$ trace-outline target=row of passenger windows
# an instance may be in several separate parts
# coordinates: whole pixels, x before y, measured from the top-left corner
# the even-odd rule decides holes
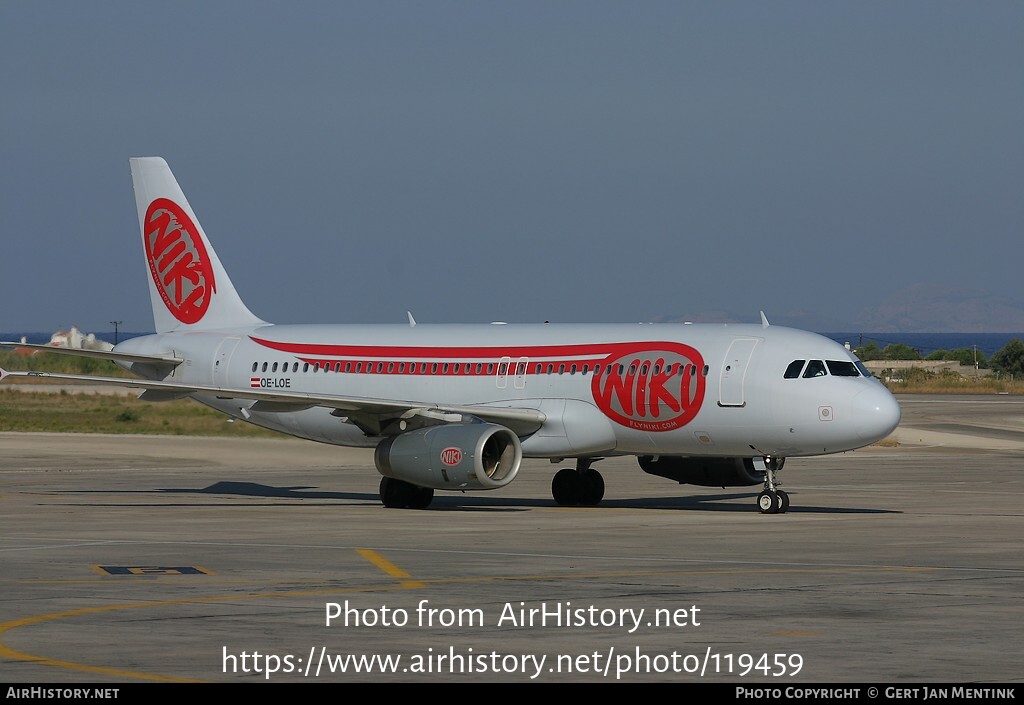
[[[801,377],[801,370],[803,370],[802,378],[811,378],[829,375],[847,377],[860,377],[863,371],[864,376],[870,376],[866,369],[862,370],[860,365],[850,361],[795,360],[788,365],[784,375],[785,379],[795,379]]]
[[[480,375],[523,375],[529,373],[529,364],[523,361],[494,363],[406,362],[355,362],[325,361],[301,364],[301,372],[370,373]],[[611,374],[614,370],[620,375],[626,374],[635,375],[638,371],[643,376],[652,371],[656,375],[672,376],[689,374],[693,378],[698,372],[696,365],[676,363],[666,365],[645,362],[626,365],[615,365],[564,363],[534,363],[533,374]],[[300,363],[252,362],[252,373],[297,373],[300,369]],[[706,378],[710,368],[705,364],[700,372]]]

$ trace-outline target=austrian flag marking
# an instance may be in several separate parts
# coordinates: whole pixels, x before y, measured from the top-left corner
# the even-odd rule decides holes
[[[250,381],[250,384],[251,388],[258,388],[261,386],[261,382],[259,377],[252,377]]]
[[[194,324],[201,320],[209,308],[212,295],[216,290],[212,265],[197,227],[187,213],[173,200],[158,197],[149,206],[143,224],[146,255],[151,275],[165,306],[176,319],[186,324]]]

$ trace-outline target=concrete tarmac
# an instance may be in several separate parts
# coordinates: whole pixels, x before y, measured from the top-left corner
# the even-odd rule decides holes
[[[558,508],[550,498],[551,464],[527,460],[516,482],[499,492],[439,496],[427,511],[388,510],[379,505],[372,453],[299,441],[0,433],[0,682],[273,681],[731,682],[774,687],[812,682],[1020,682],[1024,609],[1024,399],[1019,397],[904,396],[904,422],[888,443],[848,454],[788,461],[780,476],[793,502],[788,515],[759,515],[754,506],[758,487],[723,489],[682,486],[643,474],[631,457],[600,462],[607,498],[598,508]]]

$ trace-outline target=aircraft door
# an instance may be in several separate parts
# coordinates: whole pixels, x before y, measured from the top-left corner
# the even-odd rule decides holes
[[[719,406],[724,407],[744,407],[746,403],[744,391],[744,380],[753,350],[760,340],[755,338],[738,338],[733,340],[723,361],[720,377]]]
[[[230,386],[230,381],[228,377],[229,369],[229,364],[234,351],[238,344],[240,339],[236,337],[226,338],[220,343],[214,356],[213,371],[212,370],[213,383],[215,386],[224,387]]]
[[[510,374],[511,358],[508,356],[502,356],[497,367],[496,380],[496,386],[500,389],[505,389],[507,386]]]
[[[514,387],[517,389],[524,389],[526,384],[526,375],[528,364],[528,357],[521,357],[516,364],[515,369]]]

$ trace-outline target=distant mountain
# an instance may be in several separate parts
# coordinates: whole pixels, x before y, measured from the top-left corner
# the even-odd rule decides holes
[[[985,292],[955,288],[937,284],[918,283],[893,293],[876,306],[865,308],[856,319],[853,329],[879,333],[892,332],[1024,332],[1024,306]]]
[[[769,310],[765,312],[769,322],[773,325],[792,327],[806,330],[825,331],[843,330],[848,329],[848,325],[836,318],[805,311],[778,312]],[[743,314],[722,310],[711,310],[699,312],[687,312],[679,314],[673,314],[661,317],[657,322],[676,323],[688,322],[693,323],[760,323],[760,313],[756,310]]]

